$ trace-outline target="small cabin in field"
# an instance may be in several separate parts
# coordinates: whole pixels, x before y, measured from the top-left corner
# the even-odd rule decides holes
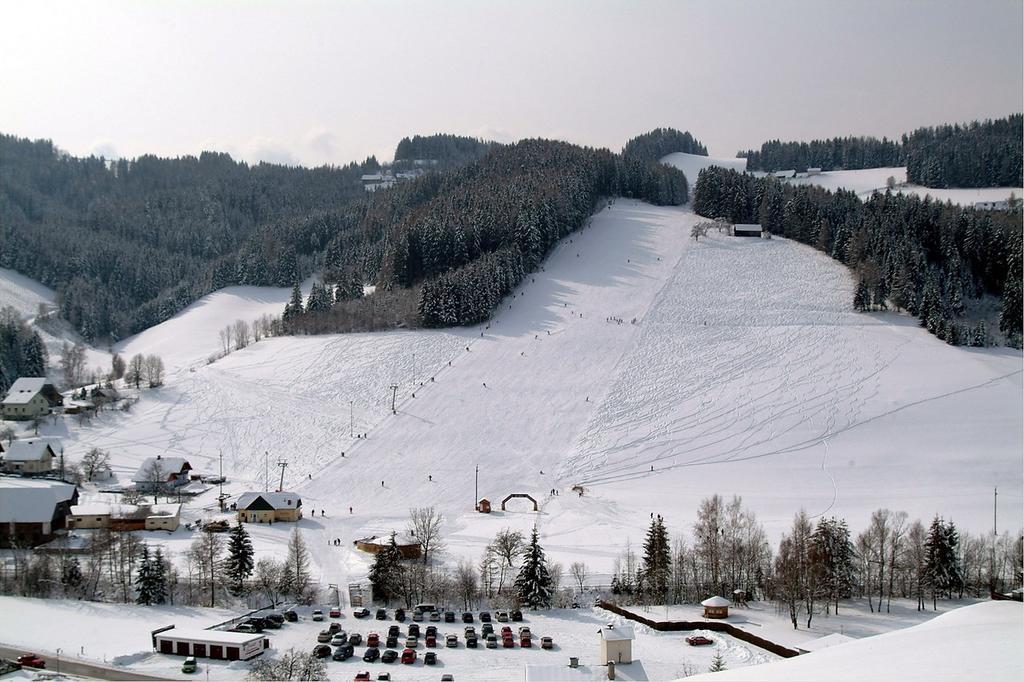
[[[760,238],[763,234],[763,229],[761,224],[735,224],[733,228],[734,237],[753,237]]]
[[[416,559],[422,557],[422,545],[414,538],[405,534],[395,533],[395,540],[399,553],[406,559]],[[387,536],[372,536],[355,540],[353,543],[358,550],[375,555],[390,545],[391,535]]]
[[[599,661],[606,663],[610,661],[616,664],[627,664],[632,662],[632,655],[631,648],[634,637],[634,632],[632,627],[624,625],[616,625],[609,623],[599,631],[600,639],[600,656]]]
[[[486,498],[481,498],[477,504],[477,511],[481,513],[491,513],[491,505],[490,501]]]
[[[719,596],[713,596],[701,602],[701,604],[704,608],[704,618],[727,618],[730,604],[729,600]]]

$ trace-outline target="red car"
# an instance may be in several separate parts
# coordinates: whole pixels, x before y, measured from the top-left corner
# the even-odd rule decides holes
[[[425,645],[428,647],[437,647],[436,639],[436,635],[427,635],[425,639]]]
[[[42,668],[46,667],[45,661],[35,654],[31,653],[21,654],[17,659],[17,663],[25,667]]]
[[[703,636],[690,636],[692,637],[687,637],[685,641],[692,646],[712,645],[714,642],[710,639]]]
[[[375,632],[370,632],[367,638],[367,647],[379,647],[380,637],[379,639],[379,634]]]
[[[514,648],[515,644],[514,638],[510,635],[502,638],[502,646],[505,648]]]
[[[413,664],[416,659],[416,651],[410,648],[406,648],[401,655],[401,663],[406,664]]]
[[[329,617],[334,618],[341,618],[341,612],[340,608],[336,607],[332,607],[329,612]]]
[[[355,677],[354,676],[354,681],[357,682],[367,681],[371,680],[370,673],[367,671],[357,673]]]

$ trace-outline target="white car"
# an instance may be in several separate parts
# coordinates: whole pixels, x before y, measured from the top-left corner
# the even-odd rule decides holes
[[[318,609],[312,612],[312,621],[324,621],[324,616],[323,611]]]

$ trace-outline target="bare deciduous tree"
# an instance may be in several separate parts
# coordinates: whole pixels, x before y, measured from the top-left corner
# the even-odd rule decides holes
[[[524,539],[522,533],[505,528],[497,533],[491,546],[499,562],[499,575],[497,593],[501,593],[506,578],[511,572],[517,559],[522,553],[524,546]]]
[[[145,358],[145,372],[146,380],[150,388],[155,388],[162,385],[164,377],[164,367],[161,357],[154,355],[150,355]]]
[[[110,471],[109,463],[110,459],[109,453],[94,447],[87,452],[83,457],[81,463],[83,473],[88,481],[92,481],[97,474]]]
[[[64,375],[66,384],[70,387],[76,387],[81,385],[85,368],[85,347],[80,342],[73,345],[64,342],[62,347],[60,365]]]
[[[421,545],[423,552],[423,564],[427,563],[431,555],[440,553],[444,548],[443,544],[440,539],[440,532],[443,521],[443,515],[437,512],[434,506],[410,509],[410,519],[408,531]]]
[[[588,574],[586,566],[583,562],[573,562],[570,567],[571,574],[578,587],[581,594],[585,591],[585,584],[588,577]]]
[[[249,344],[250,330],[248,322],[240,319],[235,321],[234,326],[235,348],[239,350],[244,348]]]
[[[140,354],[136,354],[129,362],[125,378],[127,384],[133,385],[138,389],[145,375],[145,358]]]

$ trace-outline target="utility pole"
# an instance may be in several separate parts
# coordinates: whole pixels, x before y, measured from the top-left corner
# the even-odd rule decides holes
[[[475,486],[474,509],[478,511],[478,507],[477,507],[479,499],[478,489],[479,469],[478,463],[475,468]]]
[[[278,462],[278,465],[281,469],[281,473],[280,484],[278,489],[278,493],[283,491],[283,482],[286,466],[287,468],[288,462],[282,460]]]
[[[350,438],[354,435],[354,401],[350,399]]]
[[[223,456],[222,451],[219,451],[219,493],[218,498],[220,510],[222,513],[224,510],[224,503],[223,484],[224,480],[223,475]]]
[[[392,402],[392,406],[391,406],[393,414],[397,413],[396,412],[396,398],[397,390],[399,386],[396,384],[392,384],[390,387],[393,393]]]
[[[993,534],[990,555],[990,593],[994,593],[996,588],[995,563],[995,554],[997,539],[997,506],[998,488],[994,486],[993,501]]]

